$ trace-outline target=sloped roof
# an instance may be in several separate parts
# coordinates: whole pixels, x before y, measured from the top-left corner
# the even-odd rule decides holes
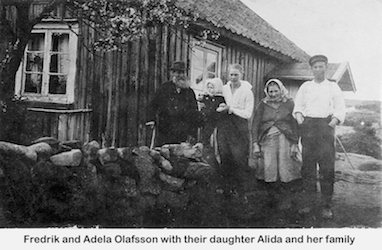
[[[290,58],[300,62],[308,60],[310,56],[281,33],[275,29],[243,3],[239,0],[178,0],[178,4],[185,9],[195,8],[201,18],[211,23],[215,26],[220,28],[224,28],[232,32],[248,39],[263,47],[277,52],[289,57]]]
[[[287,79],[296,80],[301,82],[313,79],[313,75],[309,63],[305,62],[304,63],[300,63],[284,64],[277,67],[268,74],[269,79],[270,78]],[[327,79],[334,81],[338,84],[342,91],[356,91],[355,83],[354,82],[350,68],[349,62],[344,62],[342,63],[328,63],[326,74]]]

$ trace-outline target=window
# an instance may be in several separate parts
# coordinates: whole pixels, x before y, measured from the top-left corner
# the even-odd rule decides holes
[[[74,87],[76,67],[77,45],[77,39],[78,25],[69,26],[65,24],[49,23],[43,23],[35,26],[32,32],[31,39],[25,50],[24,57],[17,74],[16,81],[15,94],[28,100],[35,101],[61,103],[74,103]]]
[[[195,92],[197,96],[201,92],[205,91],[206,88],[205,83],[206,79],[214,78],[216,77],[220,77],[221,67],[221,56],[222,48],[207,43],[204,45],[198,45],[193,48],[191,55],[191,87]]]

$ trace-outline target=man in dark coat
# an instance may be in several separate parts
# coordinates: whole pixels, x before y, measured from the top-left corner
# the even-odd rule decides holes
[[[148,110],[148,120],[147,125],[152,126],[156,125],[157,131],[157,139],[155,144],[159,145],[184,142],[197,139],[197,129],[200,125],[200,118],[196,98],[193,90],[189,87],[189,83],[185,76],[186,66],[184,62],[175,62],[171,68],[171,80],[162,84],[156,92]]]

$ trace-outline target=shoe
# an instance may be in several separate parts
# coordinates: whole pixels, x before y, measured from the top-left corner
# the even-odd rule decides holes
[[[311,207],[306,207],[304,208],[303,208],[299,210],[298,209],[298,213],[301,215],[304,215],[309,213],[313,210],[312,209]]]
[[[322,218],[328,220],[332,219],[333,218],[333,214],[330,208],[324,208],[322,211]]]
[[[220,188],[218,188],[217,190],[216,188],[216,193],[221,194],[225,193],[224,192],[224,190]]]

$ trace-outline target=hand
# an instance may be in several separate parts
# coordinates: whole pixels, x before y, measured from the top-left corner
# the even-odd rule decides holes
[[[340,121],[336,118],[332,118],[332,119],[328,125],[333,128],[335,128],[335,127],[339,122]]]
[[[300,113],[296,113],[296,120],[298,124],[299,125],[300,125],[304,122],[304,118],[302,114]]]
[[[154,121],[150,121],[146,123],[146,126],[150,126],[151,129],[153,129],[155,125],[155,122]]]
[[[255,158],[260,158],[262,155],[262,153],[259,145],[257,144],[259,143],[253,143],[253,154]]]
[[[291,157],[296,157],[298,152],[299,151],[298,146],[297,144],[292,144],[290,149],[291,151]]]
[[[218,112],[223,112],[227,111],[228,112],[230,108],[229,106],[224,103],[221,103],[217,109],[215,110]]]

